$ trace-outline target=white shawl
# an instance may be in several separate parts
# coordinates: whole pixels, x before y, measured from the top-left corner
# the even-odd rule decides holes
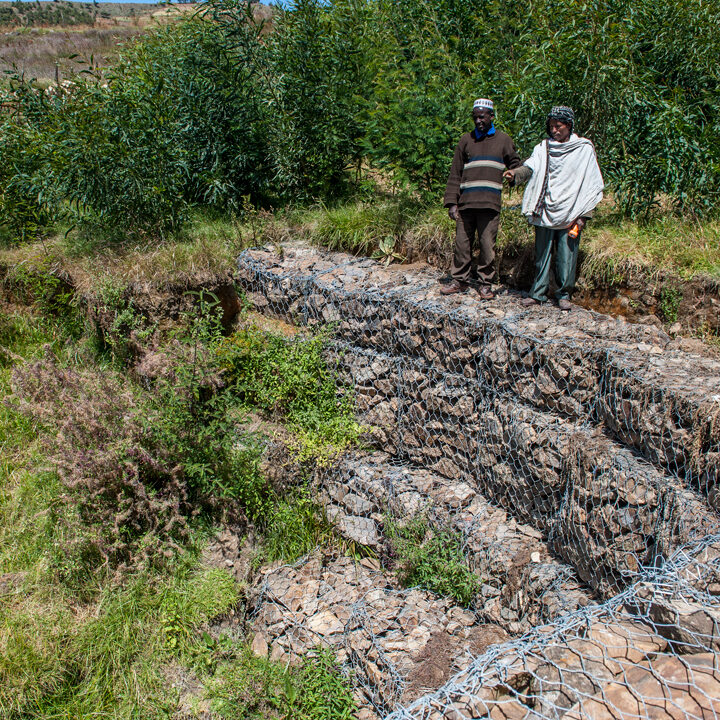
[[[566,142],[562,143],[552,140],[545,140],[535,146],[531,156],[524,164],[534,171],[523,195],[522,211],[532,224],[555,228],[567,228],[576,220],[593,210],[603,197],[604,184],[592,142],[573,133]],[[549,175],[544,201],[541,205],[539,215],[533,214],[539,203],[545,179],[548,150],[545,143],[549,145]]]

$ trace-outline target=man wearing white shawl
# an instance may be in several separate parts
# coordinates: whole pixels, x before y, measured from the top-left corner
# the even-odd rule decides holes
[[[604,184],[592,142],[573,133],[574,114],[571,108],[564,106],[552,107],[547,119],[548,138],[536,145],[529,159],[520,168],[507,170],[503,175],[511,184],[518,185],[528,182],[523,198],[522,211],[535,228],[535,278],[528,297],[521,302],[525,307],[547,302],[552,253],[555,245],[555,277],[557,286],[556,297],[561,310],[571,310],[569,298],[574,286],[580,234],[593,210],[603,197]]]

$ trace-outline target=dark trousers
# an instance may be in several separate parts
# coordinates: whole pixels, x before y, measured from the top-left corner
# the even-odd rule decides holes
[[[477,273],[480,284],[489,286],[494,275],[495,243],[499,226],[499,212],[485,209],[468,209],[460,212],[460,217],[456,224],[456,235],[453,262],[451,269],[451,274],[454,279],[461,282],[469,282],[473,263],[473,245],[476,234],[478,239]]]
[[[535,226],[535,278],[529,294],[533,298],[541,302],[547,302],[553,246],[555,246],[555,279],[557,287],[555,295],[556,299],[569,299],[571,293],[574,288],[580,235],[573,239],[568,236],[569,229],[557,229]]]

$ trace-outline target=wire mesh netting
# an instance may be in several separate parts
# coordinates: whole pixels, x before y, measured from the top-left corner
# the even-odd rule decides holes
[[[303,326],[330,325],[334,331],[326,355],[337,372],[340,387],[352,387],[360,418],[373,445],[384,453],[350,455],[315,476],[314,486],[334,523],[349,540],[381,549],[387,519],[406,520],[424,512],[433,527],[449,527],[463,536],[468,563],[484,581],[472,608],[478,621],[492,622],[510,634],[531,633],[478,657],[449,684],[392,717],[664,717],[654,705],[657,688],[674,691],[676,680],[691,697],[693,687],[678,680],[684,671],[707,690],[715,680],[715,559],[697,560],[718,541],[717,485],[720,456],[720,362],[681,352],[659,328],[629,324],[584,310],[562,315],[551,309],[523,310],[511,292],[484,304],[471,295],[449,298],[439,295],[436,271],[385,267],[373,261],[301,247],[246,251],[239,259],[240,280],[254,309]],[[688,643],[672,636],[688,602],[705,607],[713,629]],[[667,717],[714,717],[713,694],[698,689],[702,697],[670,703]],[[381,714],[409,700],[401,671],[391,690],[365,693]],[[590,632],[595,621],[606,627],[630,623],[624,658]],[[616,699],[635,684],[643,688],[637,709]],[[676,619],[659,626],[652,615],[662,604],[666,600]],[[588,647],[566,649],[568,641],[596,647],[586,658]],[[652,636],[652,649],[645,651],[642,639]],[[363,665],[360,652],[345,657]]]

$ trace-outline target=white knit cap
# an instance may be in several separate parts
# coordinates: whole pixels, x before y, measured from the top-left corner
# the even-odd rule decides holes
[[[478,109],[484,109],[489,110],[494,112],[494,106],[492,100],[483,98],[475,99],[473,106],[473,110]]]

